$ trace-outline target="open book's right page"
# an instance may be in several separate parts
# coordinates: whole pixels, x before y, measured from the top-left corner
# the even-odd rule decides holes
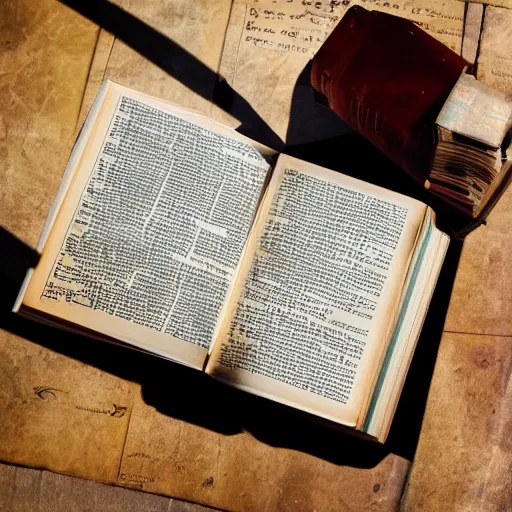
[[[424,204],[407,197],[282,154],[278,162],[249,245],[246,264],[241,271],[237,298],[226,315],[206,369],[208,373],[247,391],[264,396],[346,425],[355,426],[366,396],[377,372],[395,319],[401,290],[426,208]]]

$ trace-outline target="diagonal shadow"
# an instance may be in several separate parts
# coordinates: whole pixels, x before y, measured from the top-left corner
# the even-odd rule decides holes
[[[39,254],[28,246],[23,242],[8,231],[0,226],[0,277],[13,284],[20,286],[26,275],[27,269],[35,267],[39,260]]]
[[[181,46],[130,13],[106,0],[58,0],[113,34],[117,38],[197,94],[213,103],[239,120],[241,124],[237,131],[276,150],[281,150],[284,143],[248,102],[214,71]]]

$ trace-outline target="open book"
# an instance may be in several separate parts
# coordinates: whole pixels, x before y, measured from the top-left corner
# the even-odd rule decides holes
[[[37,267],[29,272],[14,308],[23,315],[76,332],[129,345],[198,369],[233,386],[269,398],[385,440],[449,241],[435,226],[433,211],[418,201],[329,170],[272,151],[207,118],[108,81],[102,87],[77,140],[39,244],[41,258]]]

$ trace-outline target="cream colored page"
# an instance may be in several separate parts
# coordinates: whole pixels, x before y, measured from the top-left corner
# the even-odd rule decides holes
[[[125,88],[113,86],[114,92],[107,97],[103,119],[93,134],[87,152],[88,160],[77,173],[63,210],[43,254],[42,266],[36,270],[38,276],[29,290],[28,305],[117,338],[126,330],[136,338],[138,346],[166,355],[165,349],[179,339],[197,348],[190,348],[195,362],[197,353],[204,354],[212,338],[219,314],[232,281],[245,245],[269,166],[259,151],[244,141],[224,136],[190,122],[186,118],[201,121],[201,117],[173,107],[156,108],[154,101],[144,95],[128,93]]]
[[[282,177],[261,232],[257,248],[226,338],[215,349],[207,371],[240,387],[348,424],[355,424],[375,363],[384,347],[386,335],[417,232],[425,211],[425,205],[399,195],[289,157],[280,157],[276,170]]]
[[[391,2],[352,0],[347,1],[311,0],[234,0],[226,35],[219,73],[248,101],[275,132],[284,140],[287,134],[293,94],[297,79],[308,62],[326,39],[350,6],[359,4],[367,9],[381,11],[412,20],[433,36],[458,53],[461,49],[464,18],[464,3],[457,0],[395,0]],[[215,115],[226,123],[230,118],[218,109],[214,108]]]

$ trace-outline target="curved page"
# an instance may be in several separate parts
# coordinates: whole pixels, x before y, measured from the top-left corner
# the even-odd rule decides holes
[[[252,242],[252,259],[245,270],[245,283],[231,320],[215,347],[206,372],[246,390],[271,398],[332,420],[355,426],[361,407],[384,350],[414,244],[426,207],[415,200],[287,156],[280,156],[273,179],[279,176],[280,181],[272,198],[267,198],[268,216],[260,220],[258,240]]]

